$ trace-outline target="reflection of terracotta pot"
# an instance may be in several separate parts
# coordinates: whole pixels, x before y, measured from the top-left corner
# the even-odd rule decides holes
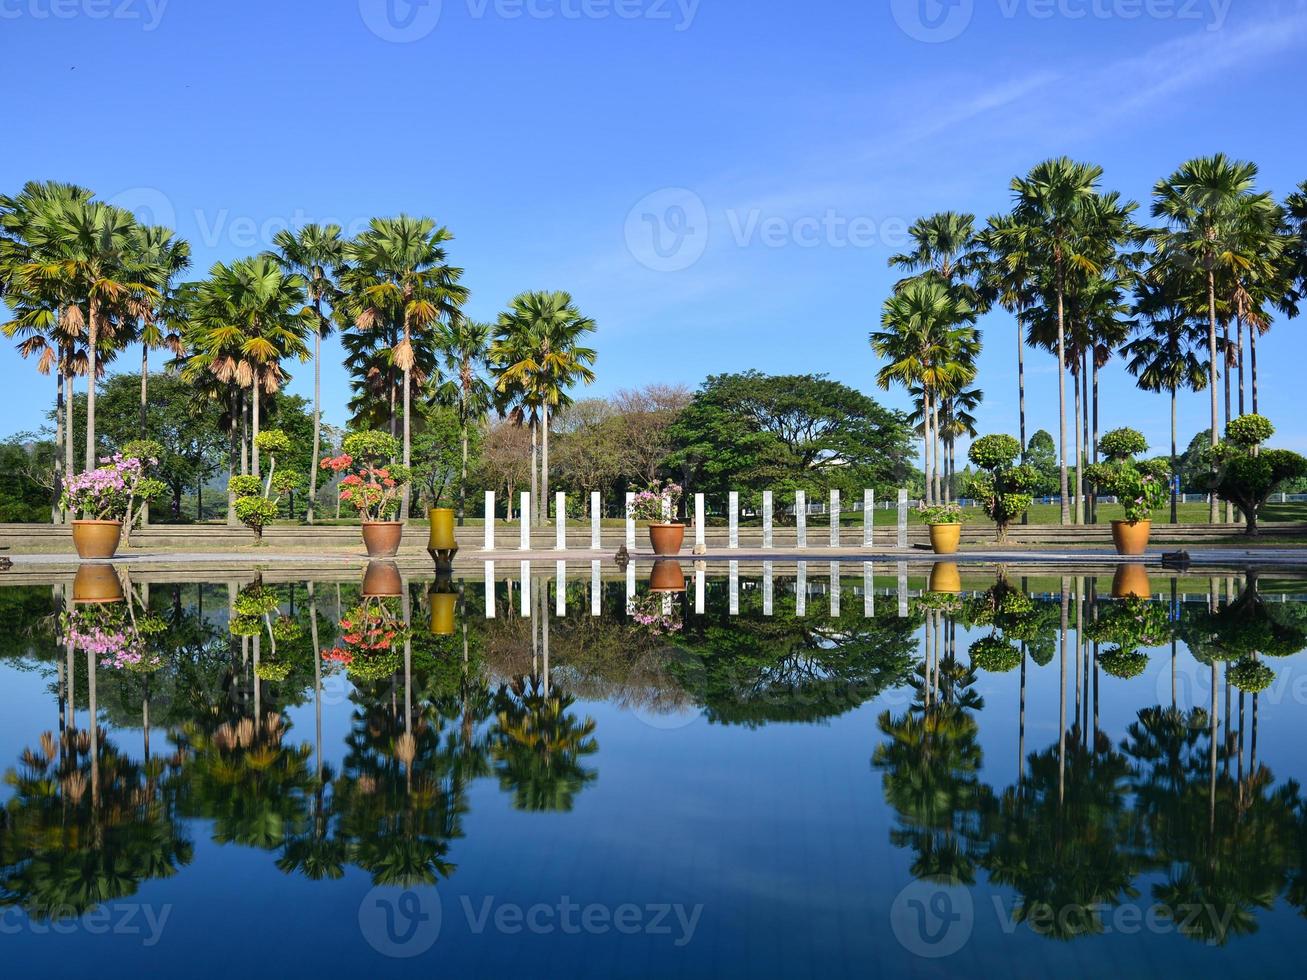
[[[383,558],[392,557],[397,554],[403,533],[403,523],[396,521],[382,521],[370,522],[366,521],[361,524],[365,547],[370,558]]]
[[[929,591],[941,593],[960,593],[962,588],[959,565],[955,562],[935,562],[932,567],[929,578]]]
[[[1112,585],[1112,597],[1117,598],[1150,598],[1152,594],[1150,582],[1146,567],[1137,563],[1122,563],[1117,566]]]
[[[123,600],[124,596],[119,578],[115,566],[104,564],[84,564],[79,567],[73,583],[73,601],[79,603],[109,603]]]
[[[455,629],[457,593],[431,592],[429,596],[431,613],[430,626],[430,633],[437,636],[446,636],[453,635]]]
[[[122,521],[84,520],[73,520],[72,525],[73,541],[79,557],[83,559],[108,559],[114,556],[120,541],[122,526]]]
[[[428,512],[430,527],[428,550],[432,555],[443,553],[450,557],[459,549],[455,536],[455,511],[450,508],[430,508]]]
[[[1151,528],[1151,520],[1144,520],[1133,522],[1121,520],[1112,520],[1112,531],[1113,541],[1118,554],[1125,555],[1141,555],[1145,552],[1149,539]]]
[[[684,541],[685,525],[677,523],[656,523],[649,525],[650,540],[654,553],[658,555],[678,555]]]
[[[403,589],[402,581],[397,565],[392,561],[369,561],[362,584],[362,595],[366,597],[392,597],[402,595]]]
[[[929,524],[931,547],[936,554],[952,554],[957,552],[959,547],[961,524]]]
[[[650,577],[650,592],[684,592],[686,588],[686,581],[683,571],[679,562],[668,560],[659,560],[654,562]]]

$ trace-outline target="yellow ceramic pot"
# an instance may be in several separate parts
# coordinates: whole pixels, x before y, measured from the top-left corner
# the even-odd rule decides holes
[[[955,523],[951,524],[929,524],[931,547],[936,554],[952,554],[958,551],[960,539],[961,524]]]

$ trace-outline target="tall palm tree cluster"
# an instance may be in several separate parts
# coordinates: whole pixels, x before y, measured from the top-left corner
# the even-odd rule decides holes
[[[1096,520],[1096,504],[1083,476],[1086,464],[1097,461],[1100,426],[1099,372],[1119,354],[1140,388],[1170,394],[1172,471],[1177,472],[1177,397],[1180,390],[1210,391],[1210,440],[1217,443],[1223,422],[1218,387],[1224,379],[1224,419],[1258,409],[1256,340],[1270,328],[1275,310],[1292,317],[1307,289],[1307,181],[1281,203],[1257,187],[1257,166],[1218,154],[1189,161],[1154,186],[1150,225],[1136,218],[1140,205],[1101,187],[1103,168],[1064,157],[1046,160],[1011,182],[1011,208],[976,227],[974,215],[946,212],[919,219],[908,229],[914,248],[890,259],[890,265],[911,271],[884,304],[880,328],[871,334],[871,347],[886,363],[876,378],[882,388],[901,383],[914,399],[923,442],[927,503],[946,502],[951,494],[955,439],[975,434],[971,412],[983,396],[971,386],[981,343],[975,320],[997,306],[1012,315],[1016,326],[1020,443],[1026,449],[1025,346],[1041,348],[1056,356],[1059,372],[1059,473],[1062,524]],[[1217,502],[1211,497],[1210,520],[1218,520]]]
[[[190,265],[190,247],[170,229],[140,224],[131,213],[95,199],[92,191],[69,184],[32,182],[14,196],[0,196],[0,298],[12,314],[0,329],[56,383],[56,441],[60,449],[53,518],[60,522],[58,487],[74,472],[73,379],[97,379],[128,344],[141,344],[141,417],[145,427],[150,350],[165,348],[175,356],[170,366],[193,386],[197,405],[219,402],[229,442],[228,473],[262,475],[256,440],[275,396],[289,380],[286,362],[312,360],[314,368],[313,446],[307,518],[312,523],[322,445],[321,376],[322,339],[339,328],[353,390],[350,425],[361,428],[384,428],[402,439],[403,463],[411,466],[413,434],[425,417],[419,406],[444,404],[455,412],[460,426],[462,463],[457,493],[460,523],[465,507],[469,433],[492,409],[530,426],[547,496],[549,416],[569,401],[569,388],[593,380],[594,350],[579,343],[596,325],[580,314],[567,292],[527,292],[516,298],[494,326],[476,322],[463,313],[469,293],[446,251],[453,234],[427,217],[376,218],[352,240],[338,226],[312,224],[278,233],[267,252],[214,265],[200,282],[178,281]],[[84,468],[96,466],[95,384],[87,382]],[[533,482],[533,510],[545,517],[536,478]],[[403,495],[401,518],[408,518],[410,494]]]

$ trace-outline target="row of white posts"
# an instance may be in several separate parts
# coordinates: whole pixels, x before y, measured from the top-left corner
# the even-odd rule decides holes
[[[520,562],[520,616],[531,617],[532,564],[528,559]],[[897,616],[906,618],[909,610],[908,565],[900,560],[897,564]],[[875,616],[874,571],[873,562],[862,562],[863,578],[863,612],[866,617]],[[801,560],[797,565],[795,584],[796,616],[807,616],[807,562]],[[829,562],[829,594],[830,614],[837,617],[841,614],[840,562]],[[556,564],[555,615],[560,618],[566,615],[566,562],[560,559]],[[591,616],[600,616],[602,591],[601,561],[591,560]],[[496,580],[495,561],[485,560],[486,618],[496,618],[496,604],[493,600]],[[772,561],[763,562],[763,616],[773,615],[774,587]],[[705,610],[706,578],[705,563],[697,563],[694,578],[694,612],[702,615]],[[732,560],[729,564],[729,614],[739,615],[739,562]],[[632,563],[626,569],[626,598],[628,606],[636,596],[636,568]],[[668,612],[672,599],[670,594],[664,597]]]
[[[806,491],[796,490],[795,498],[796,548],[808,548]],[[762,501],[762,548],[770,549],[774,547],[773,525],[774,499],[772,491],[764,491]],[[840,491],[834,488],[830,493],[829,513],[830,517],[829,546],[841,546],[841,510]],[[874,491],[867,488],[864,492],[862,547],[874,547]],[[732,490],[728,496],[728,548],[739,549],[739,493]],[[567,551],[566,526],[566,493],[555,493],[556,533],[555,550]],[[591,551],[602,548],[601,523],[601,494],[593,490],[590,501]],[[907,548],[908,491],[901,488],[898,492],[896,547]],[[531,550],[530,493],[523,491],[520,503],[520,550]],[[484,550],[495,550],[495,491],[485,491],[485,512],[486,516]],[[703,492],[694,494],[694,529],[696,552],[705,545],[705,501]],[[629,550],[636,545],[636,522],[630,515],[634,494],[628,491],[626,498],[625,544]],[[665,503],[665,519],[671,519],[670,507]]]

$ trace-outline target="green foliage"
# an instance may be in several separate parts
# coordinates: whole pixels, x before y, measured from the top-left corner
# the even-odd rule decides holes
[[[967,456],[974,464],[983,469],[992,471],[1011,467],[1020,453],[1020,443],[1016,438],[1005,434],[991,434],[979,438],[972,443]]]
[[[0,522],[50,522],[52,503],[54,497],[53,476],[56,453],[53,442],[37,439],[27,434],[18,434],[0,443]]]
[[[1019,666],[1021,659],[1020,650],[1011,643],[997,636],[987,636],[979,639],[972,643],[969,649],[969,656],[973,668],[982,669],[992,672],[1007,672]]]
[[[387,432],[376,430],[366,430],[345,435],[342,445],[343,452],[351,457],[358,463],[374,466],[379,466],[401,455],[402,449],[399,439]]]
[[[923,503],[918,505],[917,510],[923,523],[927,524],[948,525],[960,524],[964,522],[965,516],[962,508],[957,504],[952,503],[935,505],[927,505]]]
[[[260,496],[254,497],[241,497],[236,500],[235,505],[236,516],[244,524],[252,530],[261,538],[264,528],[276,520],[278,513],[278,506],[276,501],[266,499]]]
[[[1100,653],[1098,661],[1105,673],[1121,679],[1130,679],[1139,675],[1145,670],[1149,661],[1148,655],[1136,649],[1114,647],[1107,649]]]
[[[275,457],[288,453],[291,448],[291,442],[287,435],[281,429],[265,429],[259,433],[258,437],[254,440],[255,447],[262,453]]]
[[[411,477],[419,497],[427,507],[441,506],[442,500],[456,489],[462,465],[462,429],[457,409],[445,406],[421,408],[419,427],[413,437],[411,449],[412,462]],[[477,464],[482,434],[480,426],[468,426],[469,469]]]
[[[1168,489],[1169,466],[1166,460],[1125,460],[1093,464],[1086,467],[1086,476],[1095,487],[1117,498],[1124,510],[1126,520],[1132,522],[1150,519],[1153,511],[1162,506],[1167,499]]]
[[[1209,466],[1215,466],[1216,472],[1209,477],[1210,487],[1218,497],[1231,503],[1241,511],[1247,523],[1247,535],[1258,534],[1257,518],[1263,505],[1278,488],[1287,483],[1307,476],[1307,459],[1289,450],[1259,448],[1260,440],[1274,431],[1271,422],[1260,416],[1246,415],[1231,421],[1230,425],[1240,441],[1229,439],[1205,450],[1202,459]]]
[[[239,592],[234,600],[233,609],[238,616],[260,616],[274,612],[279,608],[278,596],[274,590],[260,585],[252,585],[246,587]]]
[[[260,617],[253,615],[235,615],[229,621],[229,631],[233,636],[244,637],[253,637],[261,635],[264,624]]]
[[[1226,438],[1237,446],[1244,448],[1251,448],[1265,442],[1275,431],[1272,423],[1266,417],[1255,414],[1245,414],[1230,420],[1226,428]]]
[[[1033,491],[1039,483],[1039,473],[1032,465],[1013,465],[1020,452],[1019,440],[1001,433],[982,437],[973,443],[968,454],[970,460],[984,471],[972,477],[969,493],[980,502],[987,515],[996,523],[998,542],[1004,542],[1009,525],[1029,508],[1033,499]]]
[[[140,438],[127,441],[118,448],[123,456],[142,460],[146,465],[147,470],[153,468],[164,455],[164,448],[161,443],[153,439]],[[150,463],[152,459],[156,463]]]
[[[271,491],[279,497],[284,496],[293,492],[302,491],[306,485],[303,475],[297,471],[290,469],[278,469],[272,474],[271,485]]]
[[[277,659],[273,660],[262,659],[255,671],[256,675],[262,680],[277,683],[284,682],[291,674],[294,666],[289,662]]]
[[[402,666],[401,653],[393,651],[375,652],[355,656],[346,670],[352,680],[362,683],[375,683],[392,677]]]
[[[1112,643],[1127,650],[1132,650],[1140,646],[1160,646],[1170,638],[1171,626],[1165,606],[1143,599],[1132,597],[1105,603],[1099,611],[1098,619],[1090,621],[1086,627],[1086,636],[1095,641]]]
[[[1250,658],[1244,658],[1229,667],[1228,676],[1231,683],[1236,687],[1248,693],[1258,693],[1267,689],[1273,682],[1275,678],[1275,671],[1265,664]]]
[[[1033,434],[1028,442],[1023,462],[1032,468],[1037,475],[1037,479],[1030,492],[1038,497],[1058,493],[1060,477],[1056,445],[1050,433],[1040,428]]]
[[[291,643],[300,639],[304,634],[304,629],[299,623],[290,617],[282,616],[275,620],[272,624],[271,632],[273,639],[280,643]]]
[[[261,496],[263,492],[263,484],[259,477],[247,474],[238,474],[231,477],[228,482],[228,490],[238,498]]]
[[[1110,462],[1123,462],[1147,451],[1148,445],[1142,433],[1130,428],[1123,427],[1105,432],[1099,439],[1098,446],[1100,453]]]

